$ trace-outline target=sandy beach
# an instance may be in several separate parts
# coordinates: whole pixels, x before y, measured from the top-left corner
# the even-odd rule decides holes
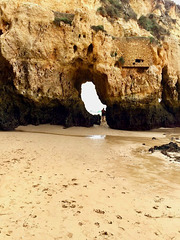
[[[88,128],[76,127],[65,129],[61,126],[46,125],[19,127],[13,132],[0,132],[0,240],[58,240],[62,239],[87,240],[103,240],[107,239],[114,240],[176,240],[180,239],[180,163],[172,161],[159,152],[150,153],[148,149],[154,146],[169,143],[173,139],[180,137],[180,128],[172,129],[161,129],[143,132],[135,132],[114,130],[109,128],[105,125]]]

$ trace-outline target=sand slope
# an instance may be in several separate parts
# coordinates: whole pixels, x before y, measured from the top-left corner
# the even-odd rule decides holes
[[[0,132],[0,240],[64,240],[68,239],[83,240],[103,240],[107,239],[114,240],[154,240],[158,239],[167,240],[180,240],[180,164],[171,162],[159,153],[148,154],[148,149],[152,146],[169,142],[170,137],[180,136],[180,129],[164,129],[146,132],[133,132],[112,130],[104,126],[97,126],[90,128],[84,128],[76,127],[65,129],[59,126],[42,125],[37,127],[32,126],[20,127],[15,132]],[[152,137],[157,138],[152,141]]]

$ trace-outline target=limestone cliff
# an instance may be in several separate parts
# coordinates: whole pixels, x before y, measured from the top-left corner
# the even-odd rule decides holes
[[[72,1],[68,0],[31,0],[27,1],[23,0],[12,1],[8,0],[0,0],[0,7],[0,120],[0,129],[6,130],[13,129],[19,125],[47,123],[55,124],[91,126],[98,120],[87,112],[80,97],[81,89],[81,84],[87,81],[91,81],[95,84],[97,92],[102,102],[107,105],[107,122],[111,128],[126,129],[148,129],[156,127],[180,126],[180,16],[180,7],[170,1],[156,0],[76,0]]]

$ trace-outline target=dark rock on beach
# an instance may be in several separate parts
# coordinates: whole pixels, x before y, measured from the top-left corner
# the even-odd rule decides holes
[[[161,145],[162,146],[154,146],[154,147],[149,149],[149,152],[153,153],[154,152],[157,150],[157,151],[161,151],[161,153],[171,158],[175,158],[174,159],[174,160],[180,162],[180,157],[178,156],[174,156],[173,154],[173,157],[169,154],[172,153],[180,153],[180,148],[177,143],[171,142],[170,143]]]

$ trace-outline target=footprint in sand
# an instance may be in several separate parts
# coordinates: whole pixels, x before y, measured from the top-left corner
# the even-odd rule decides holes
[[[67,234],[68,238],[72,238],[73,236],[73,234],[71,233],[69,233]]]
[[[98,209],[94,209],[93,211],[99,214],[105,214],[105,211]]]
[[[100,223],[98,222],[93,223],[98,227],[100,227]]]
[[[76,201],[74,201],[62,200],[62,207],[65,208],[76,208],[76,203],[75,205]]]
[[[78,181],[76,180],[78,179],[75,178],[71,179],[71,181]]]
[[[135,213],[141,214],[143,212],[139,210],[134,210],[137,212]]]
[[[99,235],[102,236],[109,236],[107,237],[113,236],[113,234],[109,232],[105,231],[103,231],[99,232]]]
[[[6,233],[6,236],[11,236],[12,232],[13,231],[8,231],[8,233]]]
[[[77,183],[74,183],[70,185],[74,186],[77,186],[79,184]]]
[[[166,206],[166,208],[170,209],[171,207],[170,206]]]
[[[155,197],[154,202],[159,203],[163,201],[165,199],[163,198],[158,197],[160,196],[156,196],[156,199]]]
[[[37,215],[32,214],[28,215],[32,218],[37,218]]]
[[[152,209],[156,209],[156,210],[160,207],[157,205],[152,207],[154,208]]]
[[[35,184],[31,186],[34,188],[35,188],[41,185],[39,184]]]
[[[82,211],[78,211],[74,214],[72,215],[74,216],[78,216],[81,212]]]
[[[23,225],[24,228],[28,228],[28,223],[24,222]]]
[[[47,194],[47,196],[51,196],[55,193],[57,193],[53,190],[48,188],[45,188],[41,191]]]

